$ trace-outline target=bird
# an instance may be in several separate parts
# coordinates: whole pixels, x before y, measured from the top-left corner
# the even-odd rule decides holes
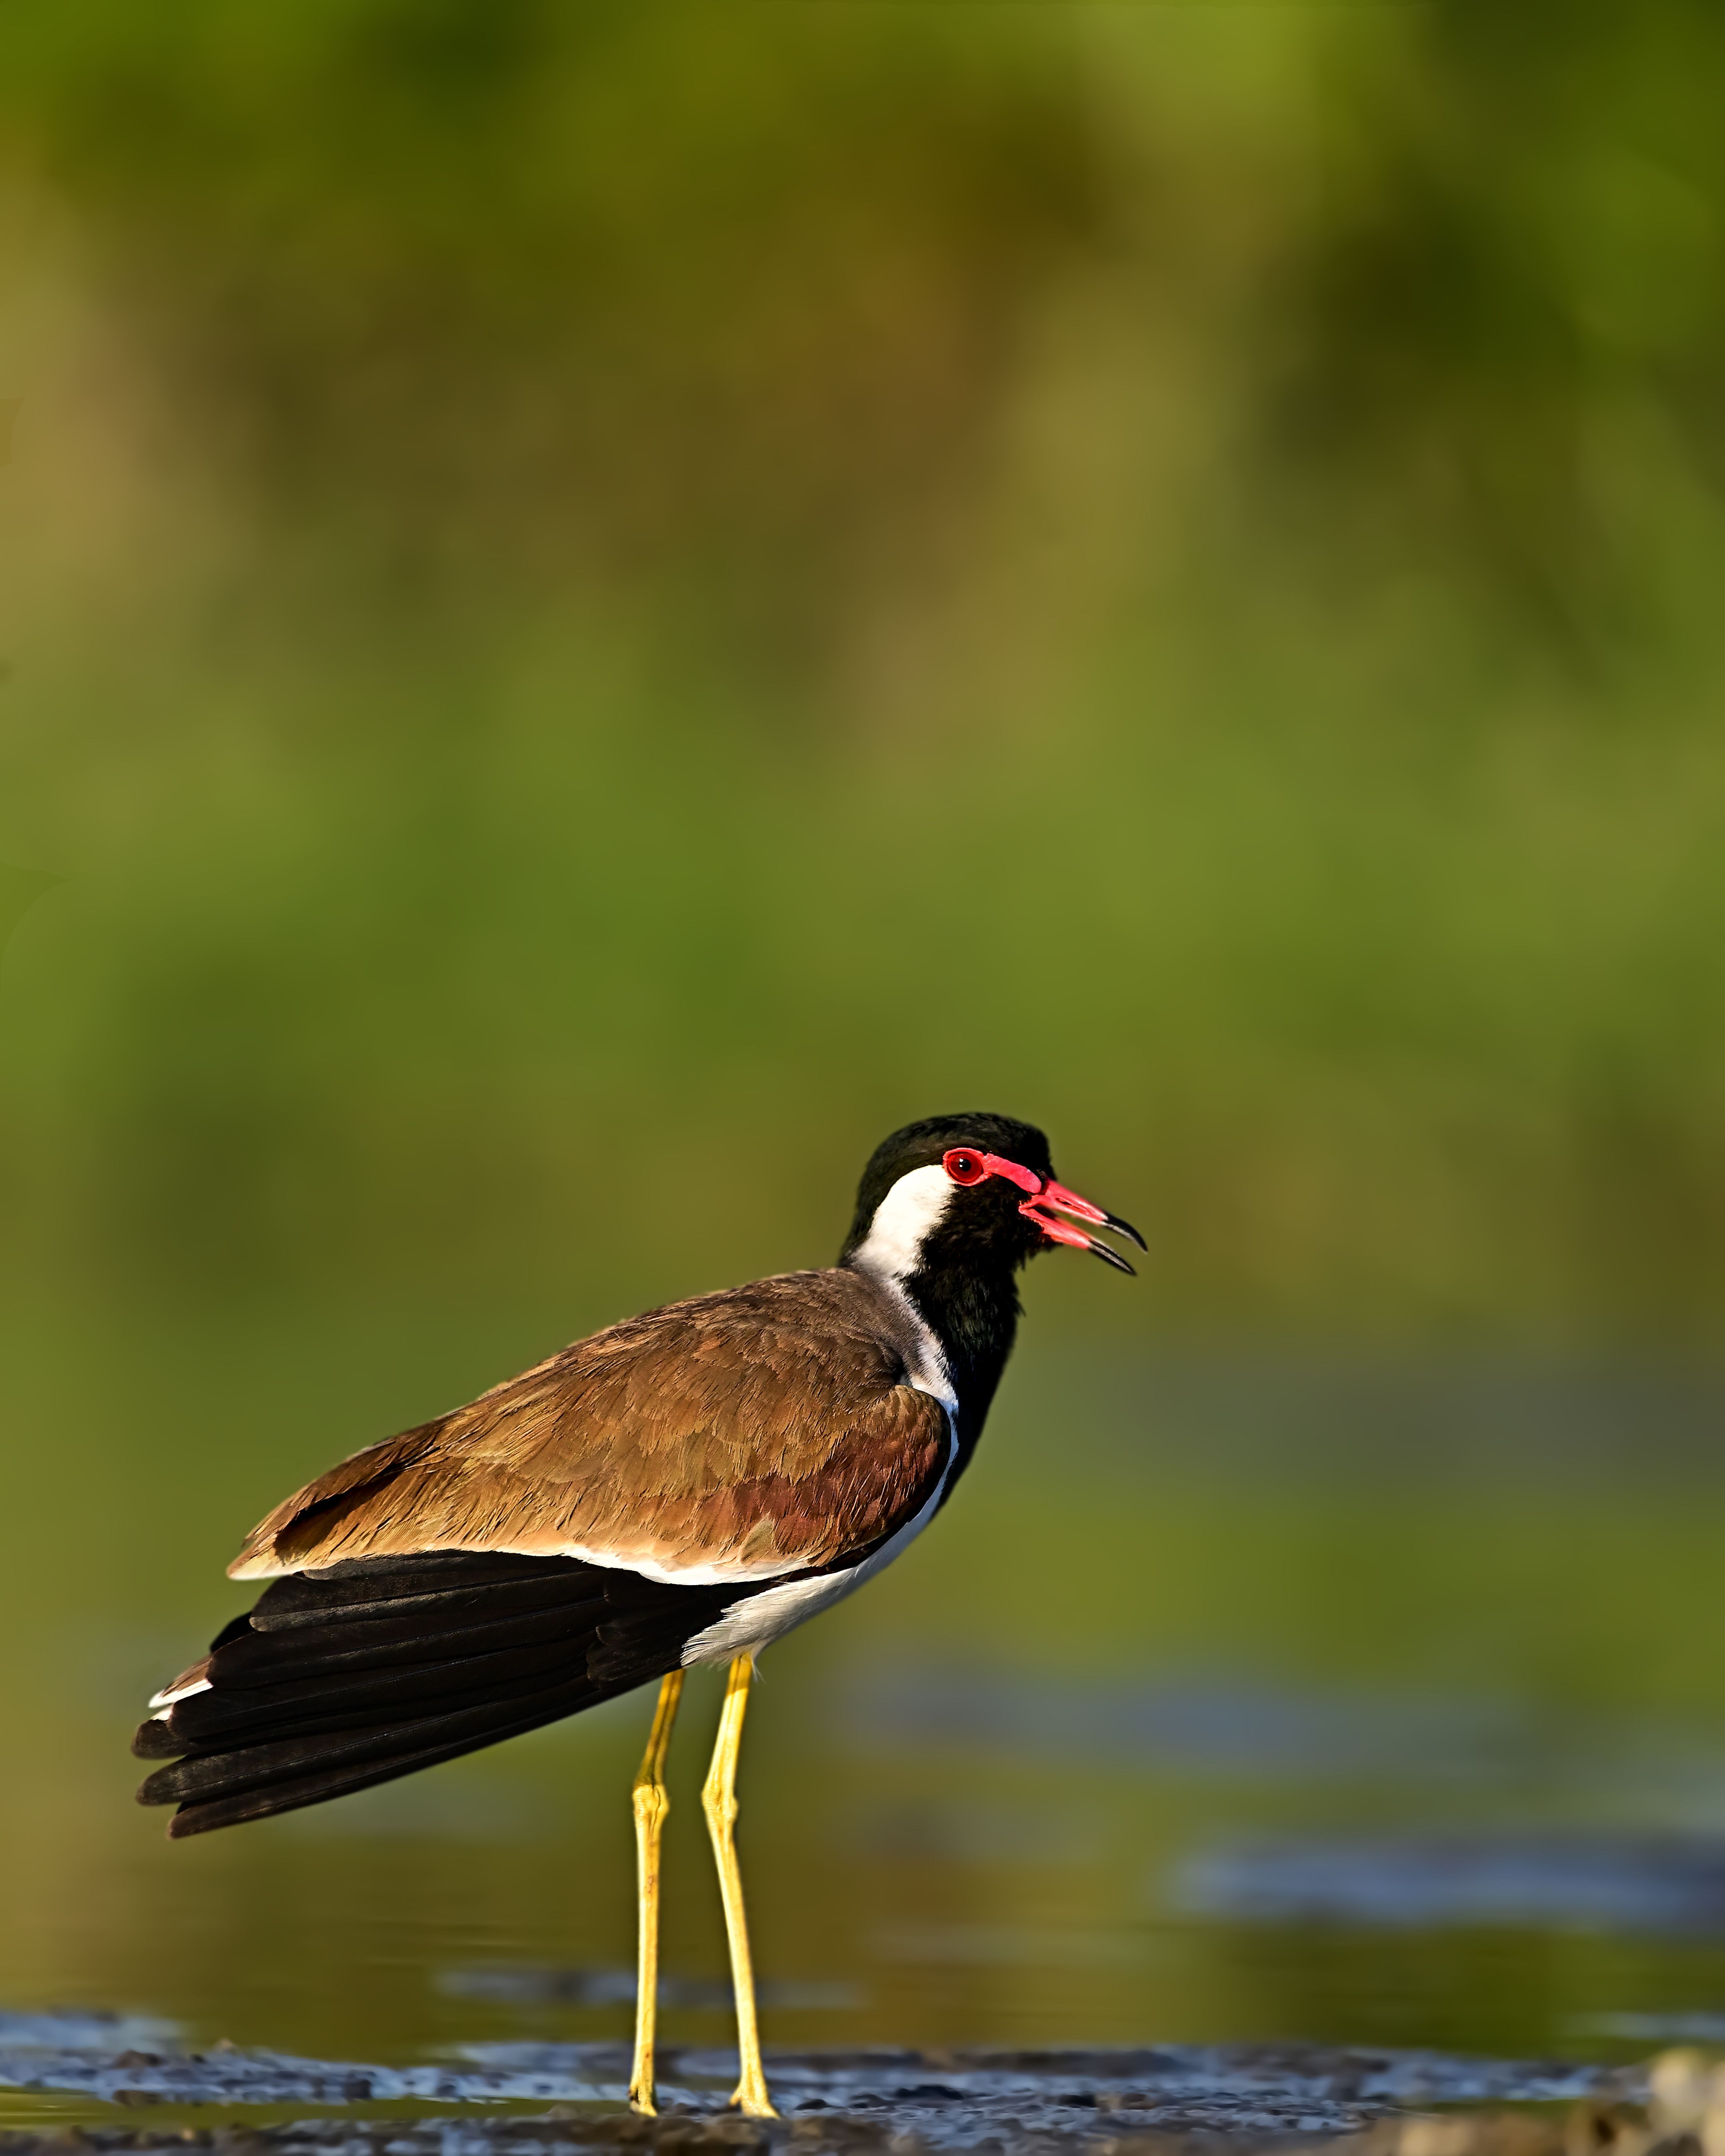
[[[701,1798],[717,1870],[731,1962],[741,2073],[731,2104],[748,2117],[776,2117],[762,2064],[736,1830],[738,1753],[757,1652],[871,1579],[905,1550],[947,1502],[973,1455],[1022,1315],[1015,1276],[1038,1252],[1065,1245],[1133,1271],[1097,1229],[1146,1247],[1138,1230],[1055,1181],[1048,1138],[1032,1124],[988,1112],[926,1117],[892,1133],[870,1157],[837,1262],[671,1303],[584,1337],[454,1411],[357,1452],[270,1512],[227,1569],[236,1581],[269,1583],[193,1666],[155,1695],[132,1744],[137,1757],[162,1761],[136,1793],[144,1805],[176,1804],[168,1834],[177,1839],[325,1801],[475,1750],[659,1681],[649,1740],[632,1788],[638,1900],[638,1985],[630,2103],[654,2113],[660,1860],[668,1751],[687,1670],[716,1664],[726,1671],[719,1728]]]

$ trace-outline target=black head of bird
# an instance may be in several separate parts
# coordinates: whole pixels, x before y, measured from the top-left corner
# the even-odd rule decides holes
[[[1056,1182],[1047,1138],[1036,1127],[998,1115],[973,1113],[928,1118],[894,1132],[871,1156],[859,1187],[857,1209],[839,1262],[873,1264],[901,1279],[944,1270],[1014,1271],[1040,1251],[1060,1245],[1086,1250],[1121,1270],[1132,1273],[1131,1264],[1087,1229],[1101,1226],[1145,1247],[1139,1231]]]
[[[956,1401],[955,1430],[961,1467],[974,1445],[1013,1343],[1021,1309],[1013,1276],[1038,1253],[1064,1245],[1086,1250],[1130,1274],[1130,1263],[1091,1230],[1102,1227],[1144,1246],[1137,1230],[1055,1181],[1047,1137],[1033,1125],[995,1114],[973,1112],[929,1118],[897,1131],[877,1148],[862,1174],[855,1218],[839,1263],[870,1273],[903,1295],[937,1339]]]

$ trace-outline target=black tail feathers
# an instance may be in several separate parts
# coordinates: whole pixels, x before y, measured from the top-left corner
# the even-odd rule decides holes
[[[737,1587],[678,1587],[572,1558],[449,1552],[347,1563],[272,1581],[251,1611],[227,1625],[157,1714],[141,1725],[132,1747],[138,1757],[174,1760],[150,1775],[137,1792],[141,1804],[178,1805],[168,1832],[176,1838],[306,1805],[399,1776],[577,1712],[678,1667],[685,1643],[738,1598]]]

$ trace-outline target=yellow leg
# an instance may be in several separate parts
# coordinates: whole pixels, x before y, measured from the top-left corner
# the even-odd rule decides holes
[[[636,2033],[630,2087],[631,2104],[638,2112],[655,2114],[655,2052],[659,1941],[660,1856],[663,1825],[670,1807],[664,1778],[665,1765],[684,1681],[684,1672],[678,1669],[663,1678],[648,1744],[632,1788],[638,1861],[639,1945]]]
[[[731,1662],[716,1742],[702,1795],[718,1871],[730,1952],[737,2021],[742,2073],[731,2102],[751,2117],[778,2117],[769,2098],[761,2060],[754,1989],[740,1871],[735,1851],[734,1826],[737,1813],[735,1780],[742,1732],[753,1670],[752,1656],[745,1652]]]

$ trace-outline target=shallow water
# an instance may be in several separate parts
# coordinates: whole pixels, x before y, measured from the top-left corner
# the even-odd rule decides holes
[[[1050,2052],[865,2051],[778,2052],[773,2064],[778,2111],[802,2129],[860,2122],[889,2127],[899,2146],[972,2148],[986,2142],[1084,2143],[1152,2126],[1157,2132],[1284,2138],[1344,2135],[1400,2110],[1450,2104],[1645,2102],[1645,2079],[1635,2071],[1312,2047],[1169,2046]],[[506,2107],[556,2106],[558,2123],[593,2128],[627,2105],[629,2049],[620,2044],[489,2043],[451,2046],[437,2060],[400,2066],[306,2059],[224,2046],[191,2053],[158,2030],[74,2016],[0,2017],[0,2080],[14,2089],[13,2107],[35,2105],[37,2129],[74,2114],[147,2108],[166,2122],[218,2107],[256,2118],[322,2116],[384,2138],[392,2118],[487,2118]],[[722,2120],[736,2071],[735,2053],[670,2046],[662,2059],[658,2095],[663,2115]]]
[[[743,1758],[742,1840],[770,2045],[796,2050],[1313,2043],[1608,2064],[1725,2026],[1725,1692],[1712,1589],[1725,1393],[1703,1374],[1091,1353],[1041,1345],[1014,1373],[978,1465],[937,1529],[882,1582],[766,1657]],[[220,1568],[252,1517],[309,1471],[522,1363],[544,1342],[522,1322],[442,1326],[301,1318],[291,1327],[97,1327],[48,1312],[10,1333],[0,1583],[10,1640],[0,2008],[141,2016],[108,2053],[206,2051],[218,2041],[363,2076],[491,2071],[507,2046],[617,2046],[629,2025],[632,1866],[627,1784],[645,1730],[647,1697],[340,1804],[172,1848],[131,1801],[127,1739],[141,1701],[242,1602]],[[695,1799],[718,1698],[697,1679],[675,1753],[667,1866],[665,2037],[698,2057],[729,2041],[721,1931]],[[0,2097],[0,2121],[100,2114],[107,2102],[90,2079]]]

